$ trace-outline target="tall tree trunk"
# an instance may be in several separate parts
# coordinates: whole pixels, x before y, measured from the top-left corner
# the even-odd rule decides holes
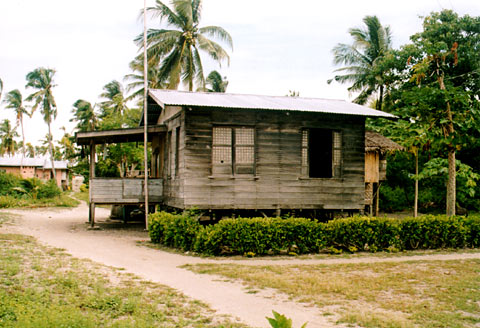
[[[380,85],[380,91],[379,98],[377,104],[377,110],[382,110],[383,100],[384,86],[382,85]]]
[[[49,146],[50,156],[52,168],[53,177],[55,181],[56,185],[57,184],[56,173],[54,164],[54,160],[53,143],[53,137],[51,133],[51,129],[50,122],[48,122],[47,125],[48,125],[49,141]]]
[[[25,157],[25,138],[24,129],[23,120],[23,116],[24,115],[20,116],[20,121],[22,133],[22,137],[23,141],[22,149],[23,157]]]
[[[448,147],[448,176],[447,189],[446,212],[447,216],[455,216],[456,198],[456,170],[455,147],[452,143]],[[449,101],[447,101],[446,104],[447,109],[446,111],[448,123],[447,126],[447,136],[450,136],[454,134],[453,118]],[[444,77],[443,72],[438,78],[439,85],[441,90],[446,90],[444,82]]]
[[[417,217],[418,215],[418,191],[419,187],[418,178],[418,151],[417,149],[414,155],[415,155],[415,189],[414,208],[414,217]]]

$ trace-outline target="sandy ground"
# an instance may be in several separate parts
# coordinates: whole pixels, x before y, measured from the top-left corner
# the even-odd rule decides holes
[[[323,259],[241,260],[207,259],[171,253],[137,245],[139,241],[144,241],[149,239],[142,225],[129,224],[125,226],[121,223],[108,220],[109,210],[97,207],[96,214],[99,230],[89,230],[86,222],[88,218],[88,207],[83,203],[79,207],[72,209],[3,210],[2,212],[17,214],[12,224],[5,224],[0,228],[1,232],[19,233],[36,237],[42,243],[64,249],[75,257],[86,258],[107,265],[119,268],[148,280],[167,285],[195,299],[203,301],[220,314],[228,315],[253,327],[270,327],[265,317],[271,317],[274,310],[292,319],[294,327],[299,327],[308,320],[308,327],[342,327],[333,323],[335,318],[323,316],[320,310],[311,305],[295,303],[286,296],[271,290],[264,290],[252,294],[239,283],[226,280],[217,276],[196,274],[178,267],[186,264],[207,263],[231,263],[253,265],[324,264],[370,262],[429,260],[440,260],[480,258],[480,253],[460,253],[441,255],[428,255],[385,258]]]

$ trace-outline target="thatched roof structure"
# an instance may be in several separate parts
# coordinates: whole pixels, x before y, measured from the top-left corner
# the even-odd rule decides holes
[[[389,151],[394,151],[403,150],[404,148],[398,144],[391,140],[378,133],[370,131],[365,131],[365,151],[368,152],[379,151],[382,153]]]

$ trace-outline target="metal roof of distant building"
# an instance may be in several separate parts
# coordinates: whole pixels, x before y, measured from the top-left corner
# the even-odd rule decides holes
[[[17,167],[24,166],[37,167],[41,167],[45,169],[51,169],[51,161],[46,158],[37,158],[23,157],[14,156],[12,157],[0,157],[0,166],[12,166]],[[67,169],[67,161],[54,161],[55,169]]]
[[[153,89],[148,91],[150,95],[160,106],[171,105],[220,108],[252,109],[273,110],[296,111],[336,114],[365,116],[372,117],[396,118],[396,116],[364,106],[342,100],[280,96],[249,95],[239,94],[217,93],[191,92]]]

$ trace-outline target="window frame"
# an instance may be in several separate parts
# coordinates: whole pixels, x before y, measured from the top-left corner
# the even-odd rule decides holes
[[[249,125],[214,125],[212,128],[212,148],[211,157],[212,175],[216,176],[220,175],[243,176],[255,176],[256,172],[257,152],[256,154],[257,136],[257,132],[255,126]],[[216,163],[215,156],[216,147],[229,148],[229,162],[225,163]],[[215,129],[229,129],[230,136],[229,139],[230,143],[217,143],[215,140]],[[239,157],[237,152],[240,148],[249,149],[250,147],[251,151],[247,156],[252,156],[252,163],[239,163],[237,159]],[[247,129],[252,131],[251,136],[246,136],[247,139],[252,138],[252,143],[237,143],[238,137],[238,129]],[[243,168],[250,169],[250,172],[239,172]],[[221,167],[228,168],[222,172]]]
[[[318,128],[303,128],[301,131],[301,171],[300,173],[302,178],[311,179],[339,179],[343,178],[344,158],[344,142],[343,131],[340,129]],[[331,176],[327,177],[321,177],[311,176],[311,149],[310,145],[311,135],[311,130],[320,130],[331,131]]]

